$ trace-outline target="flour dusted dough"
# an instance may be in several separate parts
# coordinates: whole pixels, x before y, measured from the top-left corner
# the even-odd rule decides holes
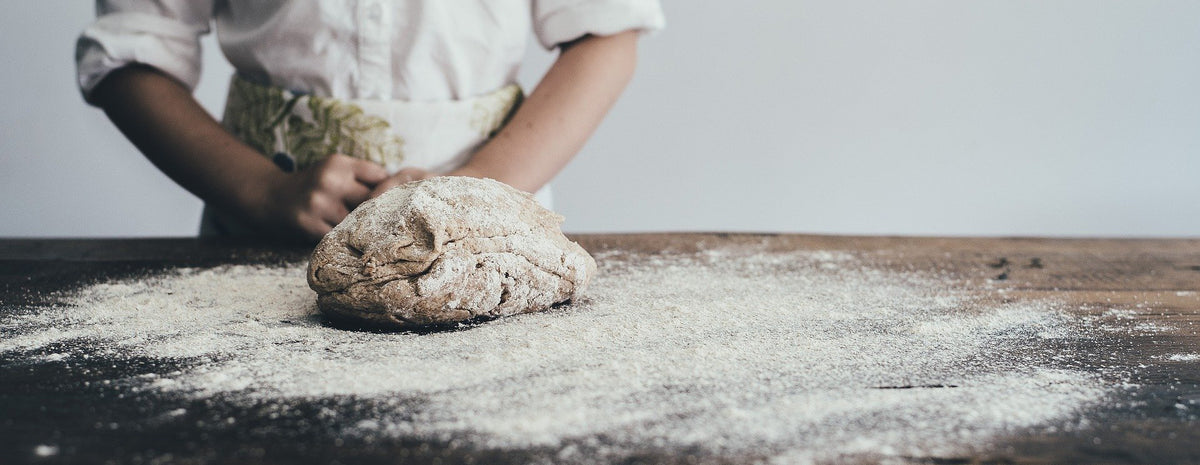
[[[560,232],[562,217],[538,205],[531,196],[498,182],[466,177],[437,177],[396,187],[375,199],[363,203],[322,239],[312,255],[308,271],[309,286],[319,294],[318,307],[330,317],[376,326],[399,328],[457,322],[480,317],[496,317],[543,310],[579,295],[596,271],[595,260],[582,248]]]

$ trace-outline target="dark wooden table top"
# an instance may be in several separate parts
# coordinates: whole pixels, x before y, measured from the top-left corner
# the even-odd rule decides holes
[[[903,270],[936,270],[989,289],[990,298],[1012,300],[1054,298],[1067,303],[1066,311],[1088,314],[1119,306],[1133,309],[1136,321],[1159,323],[1165,330],[1139,336],[1121,335],[1091,341],[1097,352],[1113,354],[1093,367],[1097,373],[1124,373],[1106,382],[1135,384],[1123,400],[1091,413],[1090,429],[1016,437],[987,454],[930,463],[1200,463],[1200,360],[1171,360],[1164,355],[1200,351],[1200,239],[1090,239],[843,237],[832,236],[687,233],[683,234],[573,235],[589,251],[619,250],[637,254],[696,251],[707,247],[755,244],[769,251],[819,250],[873,252],[881,267]],[[96,432],[92,426],[98,422],[137,420],[143,414],[139,399],[123,398],[84,381],[171,368],[128,361],[116,364],[96,357],[90,370],[59,372],[51,365],[34,363],[16,355],[0,354],[0,463],[48,462],[69,463],[134,463],[169,451],[171,462],[302,463],[524,462],[540,456],[446,451],[435,445],[401,441],[356,449],[326,447],[334,438],[319,436],[268,438],[246,436],[235,431],[214,432],[179,428],[136,432]],[[73,240],[0,239],[0,320],[15,308],[34,306],[48,293],[99,279],[130,276],[173,267],[304,261],[309,247],[179,239]],[[61,454],[39,459],[32,450],[49,439],[61,445]],[[646,461],[685,462],[673,457],[649,457]],[[267,455],[242,452],[265,449],[273,452]]]

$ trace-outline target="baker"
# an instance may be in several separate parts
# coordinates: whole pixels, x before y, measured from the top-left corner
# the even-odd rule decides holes
[[[79,86],[87,102],[103,108],[117,127],[166,175],[206,202],[201,235],[261,235],[317,240],[358,205],[399,184],[444,174],[491,178],[536,195],[545,206],[551,202],[548,183],[575,155],[622,92],[634,71],[638,33],[662,28],[664,18],[657,0],[300,1],[178,0],[98,0],[98,19],[81,33],[76,50]],[[190,94],[200,77],[200,38],[214,26],[224,54],[236,70],[222,123],[212,118]],[[544,48],[561,50],[555,62],[528,98],[514,82],[531,29]]]

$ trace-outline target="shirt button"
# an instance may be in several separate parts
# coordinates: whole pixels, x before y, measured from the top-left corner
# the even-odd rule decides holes
[[[379,3],[374,3],[369,7],[368,14],[369,18],[374,21],[380,21],[382,17],[382,7]]]

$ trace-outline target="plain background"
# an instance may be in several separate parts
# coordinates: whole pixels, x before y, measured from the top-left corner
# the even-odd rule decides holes
[[[568,231],[728,230],[833,233],[967,235],[1197,236],[1200,222],[1200,1],[1016,0],[799,1],[759,0],[750,2],[667,1],[668,29],[643,41],[638,76],[594,138],[555,183],[558,210],[566,216]],[[115,130],[100,111],[83,105],[74,83],[73,49],[76,35],[94,17],[91,2],[24,1],[8,3],[0,20],[0,93],[0,236],[174,236],[195,234],[201,203],[157,171]],[[198,99],[219,115],[230,69],[209,37]],[[521,80],[529,89],[554,56],[532,46]]]

